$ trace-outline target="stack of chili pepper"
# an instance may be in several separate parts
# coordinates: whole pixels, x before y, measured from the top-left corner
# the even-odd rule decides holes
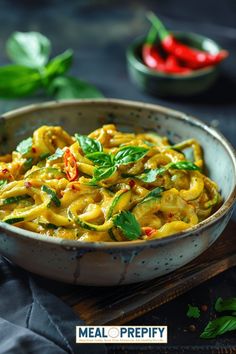
[[[196,49],[188,46],[182,43],[174,37],[174,35],[168,31],[160,20],[152,13],[148,13],[147,17],[152,22],[152,27],[142,48],[142,55],[144,63],[150,68],[157,71],[172,74],[183,74],[190,73],[191,71],[200,69],[218,64],[228,56],[228,52],[225,50],[221,50],[215,54],[212,54],[206,51]],[[159,43],[157,46],[157,39],[159,39]]]

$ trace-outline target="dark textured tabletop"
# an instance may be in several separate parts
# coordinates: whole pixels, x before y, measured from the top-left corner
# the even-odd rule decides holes
[[[184,0],[158,0],[108,1],[83,0],[79,1],[49,0],[0,0],[1,9],[0,14],[0,64],[7,64],[7,58],[4,51],[5,41],[12,32],[16,30],[25,31],[34,30],[42,32],[51,39],[54,55],[70,47],[75,51],[75,57],[72,73],[82,79],[88,80],[99,87],[106,97],[114,97],[159,104],[186,112],[207,122],[218,129],[236,146],[236,67],[235,63],[236,51],[236,2],[232,0],[219,1],[209,0],[194,1]],[[130,82],[127,75],[126,66],[125,51],[130,42],[136,37],[146,32],[149,26],[145,18],[145,12],[148,8],[156,11],[171,29],[186,30],[199,33],[211,37],[226,49],[230,50],[230,57],[223,63],[221,77],[213,88],[205,94],[197,97],[179,100],[159,99],[138,91]],[[204,353],[210,348],[229,350],[236,346],[235,334],[226,335],[214,341],[205,342],[199,339],[199,334],[205,323],[209,320],[210,312],[206,313],[200,321],[195,321],[197,331],[192,333],[187,330],[188,326],[191,322],[185,315],[188,303],[199,305],[207,304],[210,310],[218,296],[227,297],[236,296],[236,269],[231,269],[166,305],[138,319],[132,323],[145,325],[167,324],[170,329],[168,352],[172,349],[176,353],[186,352],[191,353],[195,349]],[[0,100],[0,112],[2,113],[12,108],[17,107],[40,100],[32,98],[12,101]],[[141,349],[150,352],[158,352],[155,346],[145,346]],[[124,346],[124,350],[128,349],[138,352],[140,348]]]

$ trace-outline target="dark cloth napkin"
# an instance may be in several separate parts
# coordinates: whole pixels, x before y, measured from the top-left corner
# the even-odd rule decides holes
[[[76,353],[83,354],[103,354],[107,352],[105,346],[88,344],[75,344],[75,329],[76,325],[84,325],[83,321],[76,316],[70,308],[56,296],[49,292],[39,286],[32,275],[14,265],[2,257],[0,260],[0,354],[63,354],[67,353],[72,354]]]

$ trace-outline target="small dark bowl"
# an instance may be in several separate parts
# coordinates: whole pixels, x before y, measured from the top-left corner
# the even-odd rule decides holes
[[[137,85],[141,89],[154,95],[163,96],[192,96],[204,92],[214,84],[218,76],[219,70],[218,65],[196,70],[187,74],[168,74],[155,71],[149,68],[143,63],[142,56],[142,46],[145,40],[145,36],[135,40],[129,47],[127,51],[127,56],[128,70],[131,81]],[[216,42],[206,37],[194,33],[178,32],[174,32],[176,38],[177,38],[189,46],[206,51],[213,54],[217,53],[221,48]]]

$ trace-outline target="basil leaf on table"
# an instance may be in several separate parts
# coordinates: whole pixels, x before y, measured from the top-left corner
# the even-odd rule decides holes
[[[36,32],[14,32],[8,40],[6,44],[7,52],[10,59],[17,64],[32,68],[42,68],[48,61],[51,49],[50,41],[45,36],[40,33]]]
[[[114,157],[114,161],[115,165],[124,165],[135,162],[144,157],[149,150],[149,149],[142,147],[130,146],[126,146],[118,151],[115,155]]]
[[[68,71],[71,66],[73,57],[73,51],[69,49],[67,50],[61,54],[55,57],[51,60],[49,62],[46,66],[45,69],[45,76],[48,78],[52,79],[53,77],[61,75]]]
[[[113,219],[114,225],[119,228],[127,239],[132,240],[138,239],[141,234],[141,229],[140,225],[133,214],[129,211],[122,211],[122,212],[116,215]]]
[[[188,310],[186,315],[188,316],[186,317],[193,318],[199,318],[200,316],[200,310],[197,306],[193,306],[189,304],[188,305]]]
[[[115,173],[116,169],[116,167],[114,166],[109,167],[105,167],[101,166],[103,167],[98,167],[94,169],[94,173],[93,180],[98,181],[100,181],[106,179],[110,177]]]
[[[104,166],[112,167],[111,166],[113,165],[111,156],[108,154],[101,152],[95,152],[93,153],[87,154],[86,157],[87,158],[92,161],[95,165]]]
[[[7,98],[12,98],[29,95],[35,91],[41,84],[41,78],[37,70],[17,65],[8,65],[0,68],[0,97]]]
[[[65,99],[78,98],[82,99],[89,98],[100,98],[104,97],[102,93],[94,86],[83,81],[72,77],[66,76],[59,76],[52,80],[50,84],[49,89],[49,93],[56,97],[54,98],[61,99]]]
[[[215,310],[219,312],[228,311],[236,311],[236,298],[231,298],[223,300],[222,298],[218,298],[215,304]]]
[[[78,142],[79,142],[80,146],[83,151],[85,155],[96,152],[101,152],[103,148],[100,142],[87,136],[79,135],[80,134],[75,134],[75,137]]]
[[[23,155],[25,155],[31,151],[33,142],[31,137],[28,138],[22,141],[17,145],[16,150],[18,152]]]
[[[224,316],[215,319],[209,322],[200,336],[200,338],[209,339],[215,338],[216,336],[221,335],[227,332],[231,331],[236,330],[236,317],[232,316]]]

